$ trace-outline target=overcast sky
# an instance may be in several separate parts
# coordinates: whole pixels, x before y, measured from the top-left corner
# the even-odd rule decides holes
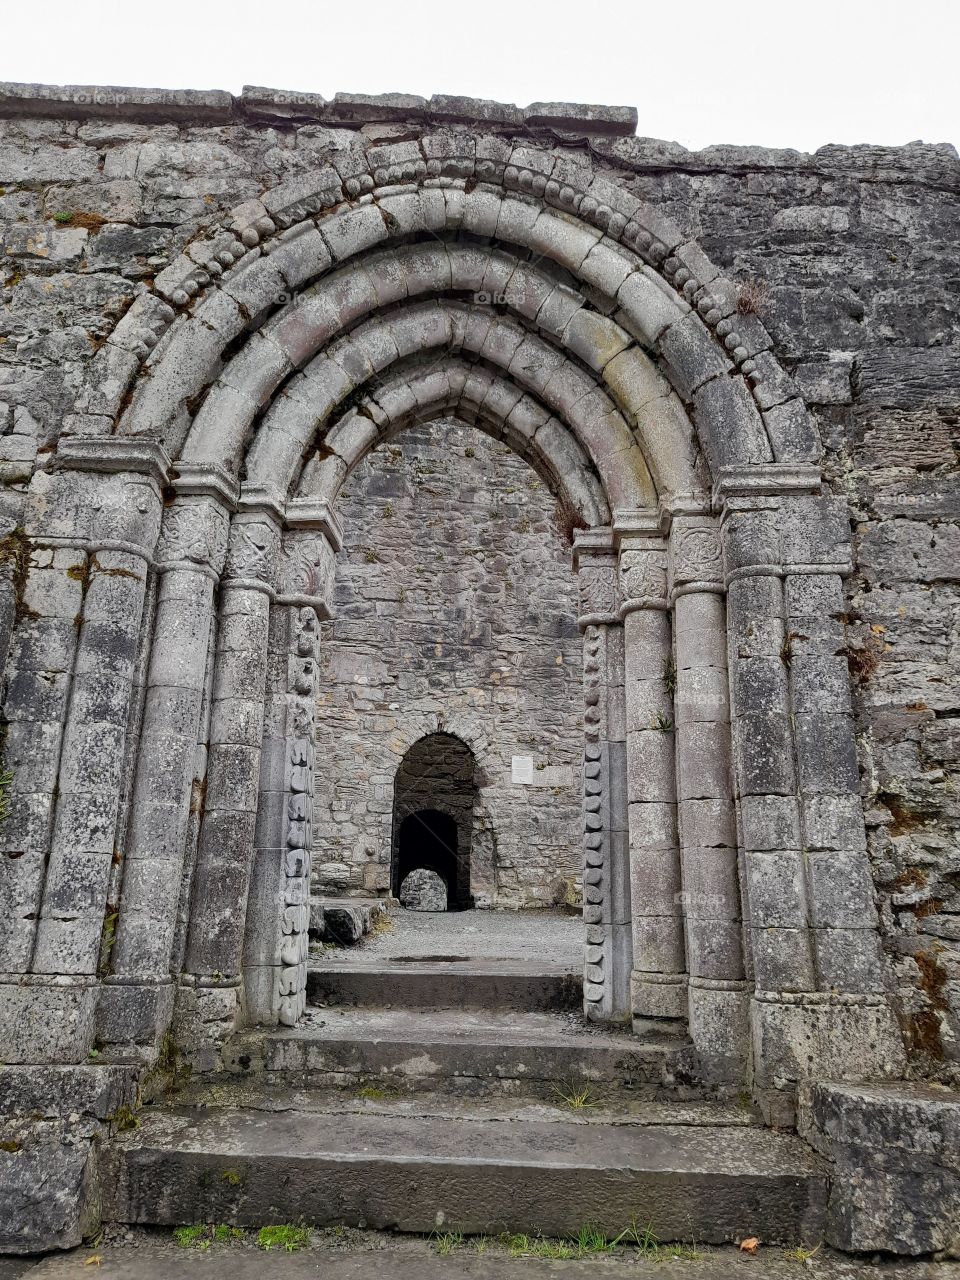
[[[332,95],[338,90],[366,92],[456,93],[518,103],[552,100],[631,104],[639,108],[639,133],[697,147],[725,141],[813,149],[828,142],[960,141],[960,0],[630,0],[554,0],[550,4],[524,0],[277,0],[273,3],[217,0],[164,0],[150,5],[126,0],[8,0],[3,11],[0,80],[240,90],[244,83]]]

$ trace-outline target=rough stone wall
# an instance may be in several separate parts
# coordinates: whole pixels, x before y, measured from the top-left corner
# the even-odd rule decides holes
[[[957,607],[960,573],[957,425],[960,408],[960,253],[957,234],[960,165],[952,146],[824,147],[814,155],[725,146],[691,154],[671,144],[631,137],[583,139],[566,135],[572,151],[588,146],[599,169],[606,156],[634,174],[632,189],[670,213],[728,275],[759,284],[745,291],[744,305],[755,306],[816,414],[828,444],[828,476],[850,498],[859,566],[849,585],[850,659],[854,670],[870,842],[891,968],[918,1063],[960,1072],[960,853],[957,842],[960,700],[958,696]],[[322,164],[336,149],[415,135],[424,124],[389,106],[351,121],[303,122],[280,105],[233,104],[227,95],[179,95],[142,109],[159,123],[52,105],[44,115],[26,112],[10,97],[0,105],[0,387],[0,508],[8,533],[20,516],[23,485],[68,422],[83,370],[128,304],[201,228],[281,178]],[[518,129],[508,111],[487,116],[487,128]],[[37,759],[26,746],[14,769]]]
[[[477,759],[478,798],[474,809],[471,882],[477,899],[511,905],[548,903],[579,874],[582,701],[581,642],[576,626],[576,580],[567,543],[558,528],[556,502],[540,477],[509,448],[457,422],[409,429],[391,445],[373,451],[349,478],[339,498],[345,544],[337,559],[333,622],[325,626],[317,735],[326,783],[314,809],[315,864],[319,886],[388,889],[393,811],[393,783],[402,758],[420,737],[437,725],[462,734]],[[530,757],[532,782],[513,781],[513,756]]]

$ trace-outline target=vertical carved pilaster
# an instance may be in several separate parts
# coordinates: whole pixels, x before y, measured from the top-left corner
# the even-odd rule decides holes
[[[586,1016],[599,1020],[622,1020],[629,1016],[630,910],[625,785],[625,747],[623,729],[623,664],[616,565],[609,531],[601,530],[578,535],[574,549],[580,588],[580,625],[584,639],[584,866],[583,871],[585,943],[584,995]]]
[[[309,904],[312,840],[312,814],[314,782],[315,710],[319,623],[314,608],[291,608],[294,652],[291,656],[291,684],[289,709],[286,845],[284,853],[283,909],[281,922],[279,992],[279,1021],[285,1025],[294,1026],[305,1008],[309,928]]]
[[[286,527],[280,551],[280,584],[271,615],[255,846],[243,952],[244,987],[248,1019],[259,1024],[295,1025],[304,1010],[306,999],[314,780],[315,724],[320,620],[328,618],[335,557],[342,540],[340,530],[325,504],[293,499],[287,506]]]

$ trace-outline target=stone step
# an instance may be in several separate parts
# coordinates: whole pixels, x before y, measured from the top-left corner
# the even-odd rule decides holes
[[[325,959],[311,967],[308,974],[308,1000],[314,1004],[419,1009],[480,1009],[555,1010],[580,1008],[582,1000],[582,977],[579,967],[536,960],[416,957],[392,959],[350,957],[341,961]]]
[[[388,1084],[350,1088],[292,1087],[282,1084],[265,1085],[261,1079],[220,1073],[195,1076],[181,1083],[168,1102],[178,1108],[233,1109],[268,1112],[290,1111],[456,1120],[496,1120],[505,1123],[533,1119],[583,1125],[702,1127],[763,1127],[763,1121],[752,1106],[715,1099],[652,1100],[635,1097],[597,1086],[580,1105],[562,1088],[547,1099],[529,1094],[465,1096],[425,1089],[415,1093],[406,1093]]]
[[[268,1080],[289,1085],[358,1087],[380,1084],[412,1092],[427,1088],[469,1094],[522,1092],[553,1097],[557,1087],[575,1089],[603,1087],[637,1097],[697,1096],[692,1081],[692,1054],[688,1042],[675,1037],[639,1038],[624,1030],[594,1028],[572,1013],[447,1010],[431,1011],[312,1008],[298,1028],[243,1033],[224,1047],[226,1069],[241,1076],[267,1073]]]
[[[651,1228],[660,1239],[721,1243],[754,1234],[770,1245],[820,1238],[827,1179],[817,1158],[796,1137],[743,1126],[624,1126],[535,1120],[459,1119],[287,1111],[275,1113],[237,1108],[203,1109],[173,1107],[144,1115],[140,1127],[124,1136],[104,1156],[105,1217],[114,1221],[165,1226],[205,1221],[251,1227],[291,1221],[316,1226],[361,1226],[424,1233],[440,1230],[489,1235],[505,1232],[572,1234],[588,1223],[613,1235],[633,1223]]]

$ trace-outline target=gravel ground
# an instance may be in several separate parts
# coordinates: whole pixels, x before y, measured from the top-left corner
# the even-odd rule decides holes
[[[362,960],[456,956],[463,958],[490,958],[535,960],[579,966],[582,962],[583,928],[581,918],[577,915],[545,910],[525,911],[469,910],[458,912],[411,912],[397,906],[389,914],[390,927],[367,936],[360,947],[337,949],[337,962],[348,962],[351,956]]]
[[[544,1242],[514,1237],[508,1241],[464,1239],[440,1235],[432,1239],[340,1228],[307,1233],[306,1246],[293,1251],[259,1249],[253,1230],[225,1243],[214,1241],[201,1248],[179,1245],[172,1230],[111,1228],[97,1244],[31,1262],[22,1259],[6,1271],[0,1258],[0,1274],[5,1280],[24,1275],[29,1280],[67,1280],[71,1277],[109,1277],[113,1280],[299,1280],[444,1280],[457,1276],[469,1280],[532,1280],[536,1277],[613,1278],[637,1276],[679,1280],[789,1280],[803,1275],[813,1280],[960,1280],[960,1267],[955,1263],[918,1262],[902,1263],[887,1259],[855,1259],[819,1248],[809,1258],[778,1248],[761,1246],[753,1257],[732,1247],[687,1249],[688,1257],[672,1257],[669,1248],[622,1247],[609,1256],[593,1254],[576,1260],[543,1260]]]

